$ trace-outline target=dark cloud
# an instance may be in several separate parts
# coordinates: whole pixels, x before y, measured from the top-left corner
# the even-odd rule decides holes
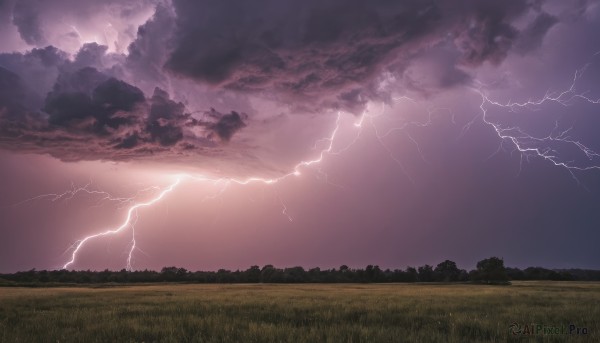
[[[474,0],[460,2],[456,9],[466,14],[466,21],[457,27],[461,29],[454,43],[463,54],[462,63],[473,65],[478,65],[486,61],[497,64],[503,60],[512,46],[519,33],[517,29],[511,25],[511,20],[525,13],[529,6],[527,1],[513,0],[499,2],[497,1],[478,1]]]
[[[143,102],[145,99],[143,93],[139,89],[120,80],[114,78],[110,78],[95,88],[93,95],[93,99],[96,105],[100,107],[105,113],[114,113],[118,111],[124,111],[129,112],[133,110],[136,104]]]
[[[56,81],[59,73],[59,67],[63,65],[67,59],[67,55],[54,47],[49,46],[44,48],[35,48],[27,53],[10,53],[0,54],[0,66],[1,66],[17,74],[26,85],[34,90],[42,97],[48,92]]]
[[[136,131],[134,134],[129,135],[122,139],[120,143],[117,144],[113,147],[116,149],[129,149],[133,148],[137,146],[140,140],[140,138]]]
[[[168,43],[169,35],[173,30],[175,18],[172,9],[164,5],[158,5],[152,18],[138,28],[137,33],[137,38],[129,45],[128,50],[129,53],[126,60],[126,66],[135,82],[149,82],[154,87],[158,84],[164,83],[163,66],[165,64],[167,57],[166,47]]]
[[[178,103],[170,99],[168,94],[160,88],[156,88],[152,97],[150,111],[148,119],[147,130],[150,134],[151,140],[157,142],[162,146],[171,146],[182,140],[184,136],[182,127],[190,120],[190,115],[185,113],[185,107],[182,103]]]
[[[299,2],[266,0],[250,2],[240,0],[223,3],[201,1],[173,0],[177,16],[175,33],[171,42],[173,47],[165,66],[171,73],[226,89],[249,92],[267,91],[305,106],[308,98],[314,110],[326,107],[341,108],[354,111],[361,108],[368,99],[381,96],[374,78],[384,71],[400,75],[415,57],[434,46],[451,42],[461,55],[447,73],[450,78],[442,82],[451,86],[460,81],[466,81],[465,74],[457,71],[456,65],[477,66],[485,62],[497,64],[503,60],[520,34],[511,22],[538,4],[524,0],[492,1],[463,0],[449,1],[353,1],[339,0],[321,1],[311,0]],[[542,37],[543,30],[531,29],[524,33]]]
[[[470,83],[471,79],[470,75],[465,71],[465,67],[460,65],[460,54],[447,46],[440,46],[423,52],[415,56],[415,60],[410,66],[406,68],[402,75],[402,87],[408,90],[428,96],[453,87],[464,85]]]
[[[180,102],[176,102],[170,99],[169,98],[169,94],[165,91],[159,88],[155,88],[154,93],[151,99],[152,104],[149,115],[149,119],[152,121],[161,120],[159,119],[171,120],[181,118],[187,118],[188,116],[184,112],[186,107]]]
[[[66,59],[66,54],[58,49],[52,46],[48,46],[44,48],[33,48],[29,54],[23,55],[24,57],[35,58],[39,60],[43,66],[48,67],[54,67],[58,66],[63,63]]]
[[[429,5],[418,2],[404,2],[400,7],[386,2],[340,1],[317,2],[261,1],[252,3],[237,1],[206,6],[205,2],[175,1],[177,20],[172,52],[166,64],[167,68],[176,74],[227,89],[253,92],[268,91],[283,97],[293,97],[293,103],[305,106],[309,97],[314,107],[352,107],[353,94],[358,87],[364,88],[396,48],[424,35],[435,29],[440,14],[435,10],[427,10]]]
[[[391,90],[381,86],[383,74],[397,87],[426,94],[470,83],[469,69],[485,63],[499,64],[516,44],[523,53],[538,46],[549,28],[556,23],[556,18],[544,13],[540,1],[516,0],[391,1],[329,0],[325,1],[235,0],[224,2],[180,0],[169,2],[147,0],[137,6],[111,1],[100,4],[69,0],[61,0],[58,5],[33,0],[16,2],[12,18],[24,40],[33,45],[43,44],[53,31],[44,29],[62,10],[82,28],[92,32],[102,20],[94,21],[94,11],[102,12],[98,19],[114,15],[117,21],[134,20],[136,13],[156,3],[154,15],[142,26],[131,28],[121,21],[119,35],[136,37],[126,50],[105,38],[109,47],[96,43],[81,44],[77,28],[66,35],[77,35],[78,49],[70,55],[54,47],[37,48],[25,53],[0,54],[0,65],[3,69],[3,124],[20,116],[26,117],[14,130],[10,148],[50,153],[63,159],[126,159],[185,153],[210,154],[224,146],[260,112],[248,107],[250,100],[239,101],[245,106],[233,106],[228,99],[238,96],[268,101],[285,108],[287,112],[325,112],[334,108],[359,113],[370,100],[390,100]],[[538,16],[520,32],[512,23],[532,12]],[[203,109],[222,104],[228,112],[210,111],[199,117],[187,108],[190,104],[203,114]],[[20,86],[9,89],[15,77]],[[84,17],[94,22],[87,26]]]
[[[218,137],[223,141],[229,141],[234,133],[246,126],[244,122],[242,117],[246,117],[245,115],[241,115],[234,111],[228,114],[222,114],[213,109],[212,108],[208,115],[214,118],[218,118],[217,122],[209,126]]]
[[[183,132],[182,128],[174,125],[168,124],[165,125],[158,121],[153,121],[146,127],[151,136],[153,141],[157,141],[161,146],[171,146],[183,139]]]
[[[187,112],[184,104],[171,99],[166,91],[156,87],[153,96],[148,99],[140,89],[93,67],[76,68],[79,56],[102,55],[103,47],[94,44],[84,46],[72,62],[63,58],[62,54],[51,47],[44,49],[35,49],[25,54],[0,55],[0,61],[6,61],[25,75],[30,75],[32,61],[45,68],[55,68],[59,73],[53,86],[44,98],[40,97],[26,85],[18,74],[0,66],[0,146],[6,149],[37,153],[48,153],[58,158],[69,161],[107,159],[113,160],[153,158],[166,158],[184,153],[190,155],[207,153],[202,148],[215,147],[217,142],[230,140],[234,133],[245,126],[239,114],[208,116],[200,121]]]
[[[44,111],[49,114],[49,124],[57,126],[66,127],[73,131],[80,130],[94,132],[98,134],[106,134],[124,125],[132,125],[138,117],[134,110],[145,102],[145,97],[139,89],[124,82],[113,78],[109,78],[95,85],[91,92],[84,90],[64,91],[64,87],[56,86],[54,91],[49,93],[45,103]],[[76,79],[86,78],[86,82],[96,82],[106,77],[93,69],[89,67],[81,70],[74,75],[85,75]]]
[[[543,39],[549,29],[553,27],[558,22],[558,18],[542,11],[535,19],[535,20],[528,25],[521,36],[516,45],[516,50],[521,53],[526,53],[540,47]]]
[[[109,76],[92,67],[86,67],[72,71],[68,70],[63,70],[57,79],[50,94],[54,93],[58,94],[68,92],[83,92],[90,95],[94,88],[109,78]]]
[[[28,104],[40,104],[40,99],[36,97],[34,93],[23,83],[21,78],[15,73],[0,66],[0,118],[12,121],[19,121],[25,117],[28,111]]]
[[[98,43],[87,43],[82,46],[75,57],[74,62],[75,65],[83,67],[87,66],[98,67],[102,66],[103,64],[102,60],[108,50],[107,46],[96,44]]]
[[[39,20],[40,16],[39,9],[43,1],[34,1],[28,0],[26,1],[16,1],[13,10],[13,24],[16,26],[21,37],[25,42],[31,45],[40,45],[45,43],[45,40],[42,28]]]
[[[21,150],[17,143],[28,140],[26,132],[43,130],[43,118],[39,113],[30,110],[30,106],[41,106],[42,100],[30,89],[29,89],[18,75],[0,66],[0,147],[12,150]]]

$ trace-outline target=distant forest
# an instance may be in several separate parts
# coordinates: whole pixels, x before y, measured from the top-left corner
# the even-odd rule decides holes
[[[436,267],[425,265],[417,268],[409,267],[405,269],[383,270],[378,265],[369,265],[362,269],[354,269],[344,265],[338,268],[328,269],[313,268],[306,270],[302,267],[277,268],[272,265],[252,266],[246,270],[190,271],[183,268],[171,267],[164,267],[160,272],[151,270],[135,271],[109,271],[73,271],[63,270],[41,271],[33,270],[8,274],[0,274],[0,286],[23,285],[29,286],[58,284],[144,283],[167,282],[212,283],[378,283],[449,282],[462,282],[507,284],[512,280],[596,281],[600,281],[600,271],[579,269],[547,269],[539,267],[531,267],[524,269],[505,267],[502,258],[492,257],[478,262],[477,268],[468,272],[458,268],[455,262],[448,260],[439,263]]]

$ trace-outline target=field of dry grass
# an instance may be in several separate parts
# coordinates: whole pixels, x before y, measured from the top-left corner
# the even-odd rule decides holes
[[[285,284],[202,285],[194,284],[154,285],[90,288],[0,288],[0,341],[5,342],[439,342],[479,342],[534,341],[554,342],[575,341],[600,342],[600,283],[554,282],[519,282],[509,286],[422,284]],[[513,335],[509,327],[513,322],[568,330],[560,334],[536,332],[531,335]],[[570,323],[587,330],[587,335],[568,334]]]

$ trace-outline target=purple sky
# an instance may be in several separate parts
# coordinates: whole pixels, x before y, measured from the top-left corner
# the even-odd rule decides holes
[[[509,266],[600,268],[600,141],[598,137],[600,100],[600,1],[476,0],[428,1],[291,0],[225,1],[144,0],[136,2],[58,0],[54,1],[0,0],[0,272],[61,268],[75,256],[70,269],[122,269],[156,269],[174,265],[194,270],[235,269],[258,265],[321,267],[378,265],[383,268],[402,268],[451,260],[470,270],[482,258],[499,255]],[[85,241],[81,239],[109,230],[119,231]],[[152,205],[129,210],[149,201]]]

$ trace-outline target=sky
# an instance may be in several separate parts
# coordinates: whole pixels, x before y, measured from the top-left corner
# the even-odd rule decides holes
[[[600,268],[600,139],[596,132],[600,125],[600,0],[454,0],[446,1],[276,0],[240,1],[142,0],[136,1],[2,0],[0,8],[0,273],[33,269],[138,270],[177,266],[192,270],[245,269],[253,265],[294,266],[332,268],[345,264],[359,269],[369,264],[395,269],[453,260],[462,268],[471,269],[484,257],[499,256],[511,267]]]

